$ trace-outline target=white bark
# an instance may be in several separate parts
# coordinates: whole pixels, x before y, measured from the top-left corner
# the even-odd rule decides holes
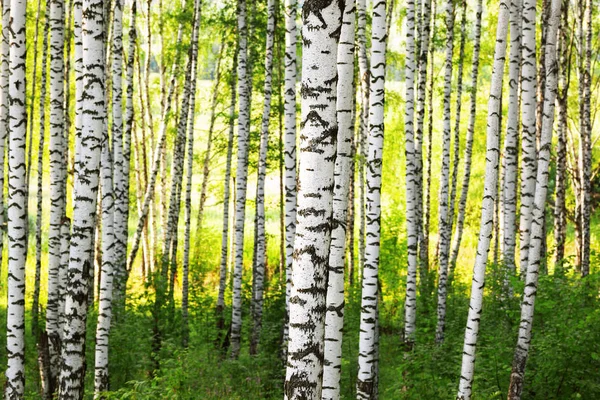
[[[26,71],[26,0],[10,0],[10,55],[9,59],[10,71],[8,88],[10,101],[8,113],[9,117],[8,164],[8,284],[7,317],[7,336],[6,349],[8,362],[6,373],[5,395],[7,399],[23,398],[25,387],[25,269],[27,255],[27,239],[26,160],[25,155],[27,127],[26,104],[26,87],[25,83]]]
[[[419,235],[419,230],[417,216],[417,194],[418,186],[416,182],[417,165],[416,161],[414,127],[415,98],[414,94],[415,88],[414,76],[415,72],[415,40],[414,36],[415,24],[415,5],[414,0],[407,0],[406,30],[406,59],[405,84],[406,90],[405,103],[405,144],[406,166],[405,172],[406,176],[406,212],[407,234],[407,254],[408,262],[404,317],[404,341],[410,346],[414,343],[415,337],[416,305],[417,250]]]
[[[547,29],[545,65],[546,75],[546,81],[544,97],[544,106],[540,142],[540,149],[537,159],[537,171],[535,196],[533,206],[533,215],[531,229],[530,249],[526,269],[527,273],[521,307],[521,315],[517,343],[514,356],[508,396],[510,400],[520,399],[523,387],[525,368],[530,344],[539,270],[542,259],[542,250],[545,239],[545,232],[543,228],[545,223],[544,216],[548,186],[554,120],[555,102],[557,94],[557,77],[558,67],[556,49],[557,34],[561,9],[561,0],[552,0]]]
[[[286,319],[283,336],[283,357],[286,358],[287,345],[289,333],[289,300],[291,292],[291,284],[294,241],[296,229],[297,191],[296,181],[297,177],[296,132],[297,128],[296,105],[297,61],[297,33],[296,22],[297,0],[285,0],[285,53],[284,60],[285,66],[284,81],[284,161],[285,175],[284,179],[285,191],[285,247],[286,253],[285,257],[286,263]]]
[[[292,272],[292,290],[289,302],[289,338],[286,377],[284,395],[286,399],[320,399],[322,394],[323,350],[325,329],[327,268],[332,225],[332,208],[334,181],[334,167],[338,129],[336,116],[337,72],[337,53],[343,10],[340,3],[334,1],[324,2],[304,2],[303,13],[302,103],[297,226],[294,248],[294,260]]]
[[[537,81],[536,58],[536,0],[523,0],[522,52],[522,77],[521,81],[522,115],[522,138],[521,147],[522,151],[521,186],[520,228],[520,275],[525,276],[528,258],[533,202],[535,192],[536,176],[536,107],[537,103],[536,92]]]
[[[381,195],[384,129],[385,77],[387,35],[386,26],[386,0],[375,3],[373,9],[369,109],[369,146],[367,161],[366,182],[368,189],[366,200],[367,221],[365,259],[362,286],[361,317],[360,325],[357,390],[357,399],[370,399],[377,398],[378,368],[378,313],[379,285],[378,280],[381,226]]]
[[[453,0],[448,0],[446,6],[446,26],[447,30],[446,45],[446,54],[444,80],[443,119],[443,143],[438,212],[439,249],[438,294],[437,314],[436,343],[442,343],[444,340],[446,309],[448,266],[451,229],[451,224],[449,220],[449,187],[450,165],[451,125],[451,104],[453,59],[454,23],[454,11]]]
[[[96,207],[99,176],[99,165],[106,110],[104,98],[104,86],[103,15],[102,10],[103,2],[99,0],[84,0],[82,8],[82,66],[84,75],[79,78],[83,80],[81,127],[81,134],[76,139],[76,159],[73,196],[73,223],[68,274],[69,283],[66,294],[65,313],[66,324],[62,350],[63,363],[60,376],[59,397],[63,399],[79,399],[83,397],[85,362],[85,342],[88,284],[88,277],[92,270],[91,257],[93,251],[95,219]]]
[[[238,0],[238,68],[237,72],[238,78],[239,105],[238,128],[238,159],[237,166],[234,227],[235,231],[234,248],[235,263],[233,275],[233,297],[231,331],[231,358],[238,359],[240,348],[242,318],[241,311],[242,303],[241,292],[243,265],[243,250],[247,183],[248,163],[248,148],[250,124],[250,91],[248,79],[248,32],[246,6],[246,0]]]
[[[516,223],[518,170],[519,104],[519,88],[521,64],[521,39],[522,9],[521,0],[512,0],[510,12],[510,33],[509,78],[508,111],[505,143],[504,144],[504,178],[502,184],[502,203],[503,228],[502,258],[505,266],[511,273],[515,271]]]
[[[271,109],[273,64],[273,51],[275,31],[275,18],[276,12],[274,0],[268,0],[267,5],[268,18],[267,23],[265,58],[264,98],[259,156],[256,203],[256,243],[255,252],[256,262],[253,277],[253,294],[252,299],[253,323],[250,350],[251,354],[257,354],[262,325],[262,315],[265,271],[266,263],[265,211],[265,182],[267,166],[267,155],[269,136],[269,126]]]
[[[500,123],[500,101],[501,97],[504,71],[510,2],[506,0],[501,0],[499,8],[491,86],[488,104],[485,181],[477,253],[473,273],[470,302],[465,333],[460,380],[457,399],[466,400],[471,398],[476,349],[483,301],[483,293],[485,278],[485,272],[492,234],[495,202],[498,186]]]
[[[9,121],[8,117],[9,113],[9,69],[10,47],[10,0],[2,1],[2,42],[1,46],[2,58],[0,62],[0,189],[0,266],[3,258],[3,247],[5,228],[4,195],[5,173],[5,154],[7,150],[8,127]]]
[[[109,379],[108,360],[109,350],[109,338],[112,314],[113,284],[116,258],[115,249],[115,193],[113,189],[113,161],[107,134],[102,145],[101,172],[102,185],[101,189],[102,217],[102,258],[99,299],[98,321],[96,331],[94,398],[102,398],[102,392],[108,391]],[[115,4],[114,24],[118,30],[116,22],[120,17],[120,5]]]
[[[340,395],[340,386],[342,362],[342,342],[344,319],[344,274],[346,247],[347,214],[349,199],[348,195],[353,164],[353,152],[355,93],[354,84],[355,20],[356,0],[346,0],[337,55],[337,69],[338,77],[336,110],[338,127],[337,152],[334,171],[333,223],[329,255],[328,278],[326,302],[327,311],[325,322],[324,360],[323,375],[323,388],[322,399],[338,399]]]

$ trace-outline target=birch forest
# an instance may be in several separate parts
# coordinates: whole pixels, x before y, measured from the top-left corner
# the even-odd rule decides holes
[[[589,0],[0,0],[0,359],[4,399],[246,399],[327,400],[425,399],[600,399],[600,1]]]

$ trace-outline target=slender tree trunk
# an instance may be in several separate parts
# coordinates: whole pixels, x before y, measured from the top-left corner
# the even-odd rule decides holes
[[[191,233],[191,203],[192,181],[192,175],[194,160],[194,140],[196,92],[197,75],[198,65],[197,54],[198,50],[197,37],[194,36],[192,46],[192,56],[190,61],[192,64],[189,113],[189,125],[187,128],[187,151],[186,192],[184,205],[185,209],[184,219],[185,223],[184,252],[182,270],[182,304],[181,304],[183,328],[182,339],[184,347],[187,347],[189,340],[189,315],[188,307],[189,291],[189,264]],[[195,24],[196,36],[198,35],[200,20],[200,14],[201,0],[195,0]]]
[[[235,220],[234,224],[235,234],[235,261],[234,272],[231,335],[231,359],[237,359],[240,351],[242,316],[241,292],[243,264],[244,228],[245,215],[248,165],[248,149],[250,122],[250,92],[248,83],[248,28],[247,23],[246,0],[238,0],[238,65],[237,73],[238,77],[239,107],[238,130],[238,157],[236,183],[235,212]]]
[[[439,198],[438,215],[439,218],[438,229],[440,235],[439,244],[438,300],[437,311],[436,343],[441,344],[444,340],[445,321],[446,311],[447,283],[448,265],[448,252],[450,244],[449,196],[450,155],[451,133],[451,106],[453,57],[454,25],[454,11],[453,0],[448,0],[446,7],[446,26],[447,30],[446,45],[445,75],[444,80],[444,94],[443,107],[444,119],[442,161]]]
[[[510,4],[503,0],[499,5],[499,9],[491,87],[488,105],[486,155],[485,179],[480,228],[476,260],[474,265],[471,295],[464,341],[460,380],[457,399],[466,400],[471,398],[476,348],[483,301],[483,292],[485,277],[485,272],[493,226],[495,199],[497,195],[498,171],[499,167],[500,115],[501,111],[500,104],[504,71]]]
[[[72,244],[68,268],[69,283],[66,294],[65,313],[66,324],[62,352],[63,363],[60,376],[59,396],[63,399],[79,399],[83,397],[85,364],[85,334],[86,328],[88,277],[91,272],[90,258],[94,241],[93,229],[95,225],[95,218],[90,218],[90,214],[95,216],[98,187],[100,154],[106,110],[104,99],[104,67],[102,2],[97,0],[84,0],[82,8],[82,44],[83,58],[82,67],[85,74],[81,77],[83,81],[81,127],[81,136],[77,138],[76,168],[73,195],[74,203],[72,237]]]
[[[592,170],[592,147],[591,143],[592,127],[591,104],[591,87],[592,83],[591,76],[592,67],[591,63],[592,55],[592,12],[593,2],[590,0],[586,0],[585,5],[584,19],[586,24],[585,31],[585,46],[582,42],[580,45],[585,48],[583,67],[583,89],[582,108],[583,112],[581,116],[580,129],[581,134],[580,145],[582,150],[580,160],[581,167],[580,170],[582,184],[581,215],[581,229],[582,233],[581,250],[581,273],[583,277],[587,276],[590,272],[591,215],[592,211],[592,186],[591,182]]]
[[[115,252],[114,218],[115,216],[113,182],[113,163],[108,134],[106,134],[102,145],[101,168],[101,175],[102,185],[101,189],[102,215],[102,259],[99,296],[99,302],[98,321],[96,331],[95,362],[94,398],[103,398],[102,392],[109,390],[109,372],[108,368],[109,338],[112,315],[113,284]],[[115,34],[119,35],[120,21],[122,10],[118,0],[115,3],[114,22]],[[113,74],[115,66],[113,62]],[[113,124],[113,136],[115,128]]]
[[[43,208],[43,175],[45,138],[46,134],[46,115],[45,110],[47,87],[48,45],[48,40],[50,8],[50,2],[47,2],[43,35],[42,54],[41,62],[42,66],[40,85],[39,114],[39,142],[38,146],[37,183],[36,220],[36,236],[35,240],[36,246],[36,275],[33,301],[32,308],[32,333],[37,339],[39,334],[39,315],[40,309],[39,304],[42,250],[42,230]],[[45,386],[42,391],[46,393]],[[30,124],[34,124],[33,123],[30,117]],[[29,112],[33,114],[31,107]]]
[[[5,397],[9,399],[23,398],[25,387],[25,268],[27,256],[27,208],[22,206],[26,203],[26,162],[25,155],[27,128],[26,97],[26,2],[22,0],[10,0],[10,59],[9,92],[10,104],[8,112],[9,118],[8,130],[9,134],[8,147],[8,289],[7,316],[7,342],[6,347],[8,362],[6,373]]]
[[[416,284],[417,256],[419,233],[417,214],[417,194],[418,186],[416,182],[417,166],[416,157],[414,127],[414,99],[415,51],[415,40],[414,36],[415,24],[415,5],[414,0],[407,0],[406,29],[406,69],[405,73],[406,87],[405,123],[406,185],[406,210],[408,263],[404,319],[404,341],[407,347],[411,348],[415,340],[416,302]]]
[[[356,1],[348,0],[343,11],[339,45],[337,51],[337,71],[338,75],[336,111],[338,128],[337,149],[334,170],[334,180],[331,242],[329,252],[328,278],[327,282],[324,353],[323,380],[323,388],[322,399],[339,399],[342,362],[342,339],[344,320],[344,273],[346,250],[346,226],[349,196],[348,196],[352,166],[352,148],[355,122],[354,113],[354,95],[355,13]]]
[[[338,130],[336,115],[337,71],[337,52],[343,14],[341,3],[331,1],[327,3],[305,2],[303,8],[303,38],[302,87],[303,99],[302,103],[298,206],[298,221],[294,249],[294,264],[292,274],[292,290],[289,303],[289,343],[284,398],[289,399],[320,399],[322,394],[322,384],[327,282],[327,267],[331,235],[336,141]]]
[[[465,144],[464,156],[463,157],[465,163],[460,197],[458,207],[458,213],[457,217],[455,238],[451,254],[450,263],[450,275],[454,269],[459,253],[463,230],[466,211],[466,206],[471,174],[472,152],[476,115],[478,84],[479,61],[481,34],[482,0],[478,0],[477,5],[474,32],[474,42],[472,60],[471,80],[470,89],[470,114]]]
[[[273,55],[275,32],[275,16],[276,12],[274,0],[268,0],[267,5],[268,20],[267,24],[265,58],[264,99],[259,156],[256,203],[256,227],[257,231],[255,252],[256,262],[253,277],[253,293],[252,300],[253,322],[250,346],[250,354],[257,354],[262,326],[262,315],[266,257],[265,216],[265,182],[267,166],[267,156],[269,137],[269,128],[271,108],[272,89]]]
[[[520,274],[525,277],[529,248],[533,198],[535,193],[536,167],[536,86],[537,79],[536,72],[536,5],[535,0],[523,0],[523,28],[522,44],[523,48],[522,61],[522,144],[521,193],[520,228]]]
[[[381,195],[384,129],[385,79],[387,32],[386,27],[386,0],[374,4],[372,30],[372,44],[370,82],[369,149],[368,153],[366,181],[369,190],[367,194],[367,235],[369,239],[366,247],[362,291],[360,332],[359,343],[359,364],[357,384],[357,399],[377,399],[378,367],[378,332],[379,324],[378,319],[379,283],[378,278],[381,230]]]
[[[508,111],[506,133],[504,148],[504,154],[502,192],[503,237],[502,250],[502,259],[507,271],[511,273],[515,272],[516,224],[518,174],[519,119],[519,83],[521,79],[521,40],[522,6],[521,0],[512,0],[510,12],[510,38]]]
[[[220,277],[219,282],[219,290],[216,309],[217,328],[220,334],[224,327],[224,321],[223,312],[225,305],[225,292],[227,284],[228,247],[229,239],[229,230],[230,218],[229,214],[230,206],[230,197],[231,171],[235,124],[235,113],[237,93],[236,87],[237,79],[237,63],[239,51],[239,47],[237,44],[233,56],[233,63],[230,80],[230,87],[231,97],[229,111],[229,133],[227,145],[227,151],[224,184],[223,217],[221,244]]]
[[[294,243],[296,228],[297,198],[297,175],[296,132],[297,128],[296,105],[297,59],[297,33],[296,22],[297,0],[285,0],[285,43],[284,104],[284,157],[285,177],[284,181],[285,189],[285,232],[286,252],[285,256],[286,264],[286,318],[282,340],[283,358],[287,359],[287,352],[289,332],[289,303],[292,287],[291,283]]]
[[[4,234],[6,229],[5,224],[6,219],[4,201],[5,165],[5,154],[7,151],[7,142],[9,127],[9,87],[10,65],[9,61],[10,55],[10,16],[11,2],[7,0],[2,2],[2,58],[0,66],[0,190],[0,271],[2,265]]]
[[[554,226],[555,256],[555,268],[561,266],[565,256],[566,228],[567,223],[566,206],[567,172],[566,166],[567,156],[567,140],[566,136],[568,109],[567,99],[569,86],[570,60],[570,52],[568,38],[565,33],[569,27],[568,15],[569,7],[568,3],[563,2],[561,24],[559,29],[558,42],[559,66],[559,88],[557,105],[558,109],[558,123],[557,132],[558,138],[556,152],[556,188],[554,208]]]
[[[535,197],[533,207],[533,217],[530,247],[524,293],[521,306],[521,314],[517,344],[515,350],[509,390],[508,399],[520,399],[523,387],[525,369],[531,337],[535,301],[537,292],[537,285],[541,255],[542,243],[545,239],[542,235],[545,221],[543,220],[547,194],[554,118],[555,101],[557,94],[557,77],[558,67],[556,51],[557,34],[561,10],[561,0],[552,0],[550,15],[548,21],[545,64],[546,62],[546,82],[544,100],[544,107],[539,154],[537,160],[537,173]]]

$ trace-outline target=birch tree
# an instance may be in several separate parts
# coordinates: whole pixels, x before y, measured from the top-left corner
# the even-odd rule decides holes
[[[294,262],[292,272],[292,290],[289,302],[289,342],[284,395],[286,399],[320,399],[322,394],[322,381],[327,282],[327,267],[332,225],[332,208],[334,181],[334,168],[338,128],[336,116],[337,70],[337,51],[343,14],[342,3],[331,1],[322,2],[308,1],[303,4],[302,100],[297,227],[294,245]]]
[[[350,228],[346,223],[349,210],[349,189],[353,166],[353,143],[355,119],[354,61],[355,47],[355,27],[356,1],[348,0],[343,11],[341,31],[337,54],[337,74],[338,74],[336,111],[338,128],[337,151],[334,169],[333,216],[329,259],[326,304],[323,381],[323,388],[322,399],[338,399],[340,395],[340,386],[342,362],[342,342],[344,319],[344,271],[346,251],[346,230]],[[354,257],[352,253],[348,257]]]
[[[9,126],[9,99],[10,51],[10,17],[11,1],[2,1],[2,58],[0,66],[0,189],[0,218],[0,263],[2,260],[5,228],[4,195],[5,171],[5,157]]]
[[[269,138],[269,128],[271,109],[273,65],[273,53],[275,34],[275,16],[276,12],[274,0],[267,0],[267,10],[268,14],[265,51],[265,65],[264,98],[259,155],[258,173],[256,199],[256,242],[255,252],[256,262],[253,277],[253,293],[252,300],[253,322],[250,347],[250,354],[257,354],[262,326],[262,317],[266,256],[265,217],[265,184],[267,165],[267,154]]]
[[[76,160],[73,195],[73,217],[72,236],[68,269],[68,278],[69,284],[66,292],[65,315],[66,323],[62,351],[62,367],[60,377],[59,397],[65,399],[81,399],[83,394],[83,382],[85,367],[85,352],[84,344],[86,327],[88,280],[91,268],[90,263],[94,239],[93,232],[96,220],[89,215],[95,215],[99,175],[99,166],[103,128],[106,112],[104,97],[104,60],[103,41],[104,23],[102,10],[103,2],[98,0],[84,0],[82,6],[82,66],[85,74],[78,78],[83,80],[81,126],[81,133],[76,142]]]
[[[524,292],[521,307],[521,315],[517,342],[514,355],[509,388],[508,399],[520,399],[523,389],[525,369],[530,345],[535,301],[536,300],[539,269],[541,261],[541,251],[545,239],[543,235],[544,215],[548,185],[554,118],[555,101],[557,96],[558,67],[556,49],[557,34],[561,11],[561,0],[552,0],[547,29],[545,65],[546,75],[546,82],[544,98],[544,107],[540,143],[540,150],[537,157],[537,171],[535,196],[533,206],[533,217],[531,227],[531,238]]]
[[[359,345],[359,364],[357,384],[357,399],[368,399],[377,398],[378,366],[378,313],[379,285],[378,280],[381,226],[381,183],[384,130],[385,78],[387,36],[386,25],[386,0],[375,3],[373,11],[371,62],[369,108],[369,148],[367,162],[366,182],[369,189],[367,193],[367,233],[368,240],[365,253],[365,264],[362,285],[361,315]]]
[[[450,164],[451,126],[451,105],[453,58],[454,24],[454,10],[453,1],[449,0],[446,5],[446,26],[447,30],[446,45],[446,54],[444,78],[444,91],[443,108],[444,110],[442,164],[441,170],[438,215],[439,219],[438,228],[440,234],[439,247],[438,299],[437,312],[436,342],[439,344],[444,341],[447,288],[448,260],[448,254],[451,230],[451,225],[449,219],[449,186]]]
[[[297,53],[297,33],[296,22],[297,0],[285,0],[285,52],[284,60],[285,67],[284,80],[284,161],[285,175],[284,179],[285,193],[285,246],[286,252],[285,256],[286,264],[286,319],[283,336],[283,352],[286,353],[289,333],[289,302],[292,285],[291,281],[295,232],[296,232],[297,192],[296,180],[297,176],[296,131],[297,127],[296,116]]]
[[[515,272],[516,222],[518,173],[519,115],[519,88],[521,64],[521,51],[522,0],[512,0],[510,12],[510,39],[509,72],[508,114],[507,118],[506,135],[504,146],[504,158],[502,190],[502,211],[503,219],[502,236],[503,240],[502,247],[502,260],[508,271]]]
[[[405,144],[406,166],[405,170],[406,178],[406,212],[407,234],[407,253],[408,261],[404,319],[404,342],[411,348],[414,342],[416,313],[416,287],[417,253],[419,234],[417,214],[417,196],[416,171],[417,167],[415,151],[414,118],[414,86],[415,64],[415,40],[414,36],[415,24],[415,5],[414,0],[407,0],[406,27],[406,43],[405,86],[406,90],[405,103]]]
[[[26,101],[26,2],[22,0],[10,0],[10,53],[9,62],[10,68],[8,94],[10,101],[8,112],[8,131],[9,135],[8,146],[8,217],[7,225],[8,243],[8,290],[7,313],[7,338],[6,349],[8,361],[6,375],[5,398],[10,399],[23,398],[25,389],[25,268],[27,256],[27,234],[26,183],[26,162],[25,155],[27,128]]]
[[[482,0],[478,0],[476,11],[474,31],[474,42],[473,47],[470,92],[470,113],[465,143],[464,156],[464,169],[460,196],[458,204],[455,239],[452,249],[449,265],[452,272],[457,260],[463,232],[468,192],[470,184],[472,157],[473,142],[475,126],[477,106],[477,99],[479,75],[479,62],[481,35],[481,23],[483,7]]]
[[[537,79],[536,62],[536,2],[532,0],[523,0],[522,44],[523,48],[522,59],[521,95],[522,101],[522,134],[521,149],[522,153],[521,184],[520,231],[520,275],[525,276],[528,257],[533,199],[535,191],[536,173],[536,90]]]
[[[475,358],[483,300],[483,292],[485,277],[485,272],[492,233],[495,203],[497,192],[499,157],[500,125],[500,102],[503,84],[510,2],[502,0],[499,7],[491,86],[488,104],[486,143],[486,160],[485,179],[477,253],[473,273],[470,301],[464,340],[460,380],[457,399],[466,400],[471,398]]]

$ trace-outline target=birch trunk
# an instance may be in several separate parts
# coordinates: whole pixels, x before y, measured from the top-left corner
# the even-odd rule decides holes
[[[296,105],[297,63],[297,30],[296,26],[297,0],[285,0],[285,54],[284,63],[285,67],[284,78],[284,160],[285,176],[284,180],[285,192],[285,231],[286,289],[286,321],[284,327],[282,344],[284,360],[287,356],[287,346],[289,334],[289,302],[292,286],[291,282],[294,244],[296,228],[297,196],[297,175],[296,132],[297,128]]]
[[[558,110],[558,123],[557,132],[558,138],[556,152],[556,188],[554,208],[554,231],[555,253],[555,266],[561,266],[565,256],[566,229],[567,221],[566,207],[567,171],[567,139],[566,135],[567,125],[567,117],[568,107],[567,98],[569,87],[569,68],[570,58],[569,43],[566,39],[565,35],[566,31],[569,27],[568,12],[568,3],[563,3],[561,22],[559,30],[558,43],[559,65],[559,88],[557,104]]]
[[[108,135],[106,135],[102,145],[101,168],[101,175],[102,185],[101,190],[102,214],[102,259],[100,283],[98,321],[96,329],[95,363],[94,398],[103,398],[103,393],[109,389],[109,376],[108,363],[110,326],[111,328],[115,251],[115,193],[113,189],[113,162]],[[122,10],[118,0],[116,0],[113,18],[115,34],[119,35],[120,21]],[[113,62],[113,74],[115,66]],[[115,128],[113,124],[113,136]]]
[[[327,268],[332,226],[332,207],[334,183],[334,168],[338,127],[336,117],[337,69],[337,53],[343,14],[342,4],[334,1],[318,2],[313,0],[303,3],[302,102],[298,206],[298,221],[294,249],[294,263],[292,273],[292,290],[289,302],[289,338],[287,366],[284,393],[285,399],[320,399],[322,395],[322,383],[327,284]]]
[[[472,153],[476,116],[479,64],[481,33],[481,23],[483,7],[482,0],[478,0],[477,5],[474,32],[474,40],[472,62],[470,92],[470,114],[466,137],[464,154],[463,158],[465,163],[460,197],[458,205],[455,239],[452,250],[449,264],[451,272],[454,270],[460,249],[466,211],[466,206],[471,174]]]
[[[241,291],[243,267],[244,223],[245,217],[248,163],[248,148],[250,124],[250,94],[248,78],[248,32],[246,6],[246,0],[238,0],[238,68],[237,72],[238,78],[239,106],[238,129],[238,157],[236,182],[235,215],[234,227],[235,231],[234,247],[235,261],[233,276],[233,294],[231,336],[231,359],[238,359],[240,349],[242,316]]]
[[[365,251],[365,263],[362,286],[361,317],[360,326],[357,389],[357,399],[377,399],[378,367],[378,329],[379,325],[378,316],[379,283],[378,278],[380,247],[381,223],[381,195],[384,131],[385,79],[387,32],[386,27],[386,0],[375,3],[373,10],[371,68],[370,72],[369,121],[369,147],[367,165],[366,183],[369,189],[367,193],[367,230],[366,234],[369,239]]]
[[[326,300],[324,355],[322,399],[339,399],[342,362],[342,339],[344,320],[344,273],[346,250],[346,235],[350,179],[353,166],[352,151],[355,121],[354,116],[354,94],[355,15],[356,5],[356,0],[347,0],[343,12],[339,43],[337,51],[337,75],[338,73],[336,111],[338,128],[337,149],[334,171],[333,208],[333,221],[329,254],[328,278]]]
[[[88,278],[91,271],[91,255],[93,250],[95,219],[89,215],[95,215],[98,187],[100,154],[101,150],[103,126],[105,122],[106,109],[104,99],[104,62],[103,39],[104,25],[102,9],[103,3],[98,0],[84,0],[82,7],[82,66],[84,75],[78,78],[83,80],[81,127],[81,136],[77,137],[76,160],[73,195],[73,216],[72,239],[68,269],[69,285],[66,292],[65,315],[66,323],[62,351],[63,363],[60,376],[59,397],[63,399],[79,399],[83,397],[85,364],[85,339],[87,307]]]
[[[0,270],[2,264],[4,235],[5,231],[5,202],[4,198],[5,168],[5,154],[7,151],[7,142],[9,127],[9,100],[10,52],[10,14],[11,2],[7,0],[2,2],[2,58],[0,66],[0,189]]]
[[[533,201],[535,192],[536,172],[536,87],[537,80],[536,61],[536,2],[532,0],[523,0],[523,7],[522,44],[523,48],[522,59],[522,82],[521,86],[522,106],[522,136],[521,149],[522,153],[521,184],[520,233],[520,275],[525,276],[528,257]]]
[[[540,143],[540,149],[537,159],[537,172],[535,197],[533,205],[533,217],[530,247],[524,293],[522,300],[518,339],[513,360],[508,399],[520,399],[523,388],[525,369],[531,338],[531,331],[532,327],[542,246],[545,239],[543,235],[544,215],[548,185],[554,118],[554,111],[557,92],[557,77],[558,67],[556,49],[557,34],[561,10],[561,0],[552,0],[550,15],[548,20],[545,63],[546,77],[546,82],[544,98],[544,107]]]
[[[222,332],[224,325],[223,310],[225,306],[225,301],[224,297],[227,284],[227,270],[228,258],[229,230],[230,218],[229,214],[230,206],[230,197],[231,169],[233,148],[235,125],[235,113],[237,92],[236,88],[237,78],[237,61],[239,52],[239,48],[236,44],[235,52],[233,55],[233,64],[231,72],[230,87],[231,97],[229,111],[229,133],[227,145],[227,151],[224,184],[223,217],[221,248],[219,290],[216,309],[217,329]]]
[[[518,172],[519,119],[519,83],[521,79],[521,40],[522,6],[521,0],[512,0],[510,12],[510,37],[509,72],[508,113],[507,119],[506,136],[504,146],[504,179],[502,183],[502,210],[503,220],[502,235],[503,239],[502,246],[502,259],[505,267],[509,272],[515,273],[516,224]]]
[[[410,348],[414,344],[415,338],[416,304],[416,282],[417,260],[417,249],[419,237],[417,195],[418,186],[416,182],[417,176],[417,169],[414,128],[414,90],[415,60],[415,40],[414,36],[415,26],[415,5],[414,0],[407,0],[406,23],[407,27],[406,36],[406,59],[405,84],[406,90],[405,103],[405,122],[406,188],[406,210],[408,263],[404,318],[404,343]]]
[[[250,354],[257,354],[262,326],[262,315],[266,257],[265,216],[265,182],[267,166],[267,153],[268,149],[272,91],[273,53],[275,34],[275,0],[268,0],[267,5],[268,18],[267,23],[265,58],[264,97],[259,158],[256,201],[256,227],[257,231],[255,252],[256,262],[253,277],[253,293],[252,300],[253,322],[250,347]]]
[[[192,46],[192,68],[189,113],[189,125],[187,128],[187,153],[186,192],[184,205],[185,209],[184,219],[185,223],[184,250],[182,270],[182,301],[181,306],[182,314],[183,330],[182,339],[184,347],[187,347],[189,340],[188,304],[189,292],[189,263],[191,232],[191,206],[192,176],[194,160],[194,141],[196,92],[197,74],[198,67],[197,56],[197,38],[194,36]],[[198,35],[200,15],[200,10],[201,0],[196,0],[195,5],[195,25],[196,35]]]
[[[475,356],[479,330],[479,325],[483,303],[483,293],[485,278],[485,272],[492,234],[495,203],[497,192],[499,157],[501,101],[509,19],[509,12],[510,2],[502,0],[499,5],[498,19],[491,86],[488,105],[487,124],[485,182],[482,206],[480,228],[476,258],[474,267],[469,308],[465,333],[460,380],[457,399],[466,400],[471,398],[475,361]]]
[[[25,155],[27,128],[26,99],[26,2],[22,0],[10,0],[10,55],[9,60],[10,70],[8,92],[10,103],[8,111],[9,120],[8,129],[9,135],[8,148],[8,278],[7,323],[7,338],[6,349],[8,361],[6,372],[5,395],[7,399],[23,398],[25,387],[25,268],[27,256],[27,209],[23,206],[26,202],[26,162]]]
[[[48,46],[48,41],[50,6],[50,2],[47,2],[46,7],[42,49],[42,68],[40,82],[39,117],[39,139],[38,150],[37,179],[36,224],[36,235],[35,239],[36,249],[36,271],[35,290],[32,308],[32,333],[37,339],[39,332],[39,315],[40,309],[39,305],[40,285],[42,250],[42,230],[43,208],[43,199],[42,195],[43,189],[44,152],[46,131],[46,115],[45,111],[47,87]]]
[[[439,220],[438,227],[440,236],[439,245],[438,299],[437,312],[436,343],[440,344],[444,341],[447,289],[448,263],[448,254],[450,243],[449,198],[450,154],[451,136],[451,106],[453,57],[454,25],[454,11],[453,0],[448,0],[446,7],[446,26],[447,30],[446,45],[446,57],[445,64],[443,112],[444,116],[443,131],[443,144],[438,213]]]

